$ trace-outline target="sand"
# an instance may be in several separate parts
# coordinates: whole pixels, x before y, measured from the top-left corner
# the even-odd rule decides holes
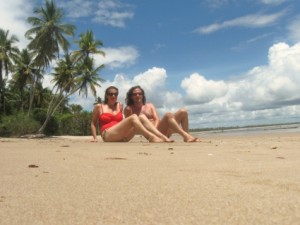
[[[300,224],[300,132],[283,132],[240,135],[202,135],[202,143],[184,143],[177,137],[175,143],[147,143],[142,137],[136,137],[131,143],[90,143],[90,137],[59,137],[35,139],[0,138],[0,225],[61,225],[110,225],[114,224],[145,225],[225,224],[232,225],[262,224],[295,225]]]

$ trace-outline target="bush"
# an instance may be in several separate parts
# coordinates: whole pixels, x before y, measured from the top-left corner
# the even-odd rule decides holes
[[[56,135],[60,134],[59,127],[58,123],[55,117],[51,117],[46,126],[44,132],[45,135]],[[39,121],[40,125],[41,126],[44,122],[46,118],[47,109],[36,109],[34,110],[33,111],[33,116],[36,121]]]
[[[13,115],[7,116],[3,116],[1,120],[0,131],[0,136],[6,136],[4,137],[14,136],[14,137],[23,135],[28,134],[36,133],[40,126],[40,123],[27,115],[23,113],[19,113]]]

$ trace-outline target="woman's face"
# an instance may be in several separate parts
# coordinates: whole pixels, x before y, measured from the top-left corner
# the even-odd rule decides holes
[[[116,89],[112,88],[108,90],[106,94],[108,101],[116,101],[118,96],[118,91]]]
[[[141,89],[137,88],[133,90],[132,95],[132,99],[134,103],[141,102],[142,102],[143,98],[143,94]]]

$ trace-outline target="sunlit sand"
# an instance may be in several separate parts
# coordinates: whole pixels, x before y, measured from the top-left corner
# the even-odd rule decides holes
[[[249,133],[245,135],[225,135],[221,133],[197,133],[202,142],[185,143],[178,137],[174,135],[175,143],[149,143],[143,138],[137,135],[130,143],[103,143],[100,138],[99,143],[90,143],[91,137],[72,137],[68,136],[37,139],[0,138],[0,225],[61,224],[97,224],[101,225],[122,224],[134,225],[161,224],[167,225],[192,224],[198,225],[205,224],[265,224],[300,224],[300,131],[290,132],[271,132]]]

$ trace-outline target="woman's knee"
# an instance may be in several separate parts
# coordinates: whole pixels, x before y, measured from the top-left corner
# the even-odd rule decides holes
[[[136,114],[132,114],[132,115],[128,117],[133,123],[135,123],[139,122],[139,118]]]
[[[174,117],[174,116],[171,112],[167,112],[165,115],[166,118],[170,119]]]
[[[186,109],[185,108],[181,108],[177,111],[181,114],[187,114],[188,113]]]
[[[180,117],[187,117],[188,115],[188,111],[186,109],[182,108],[178,110],[176,114],[180,115]]]
[[[137,117],[142,121],[146,121],[144,120],[149,119],[145,116],[147,115],[141,114]]]

